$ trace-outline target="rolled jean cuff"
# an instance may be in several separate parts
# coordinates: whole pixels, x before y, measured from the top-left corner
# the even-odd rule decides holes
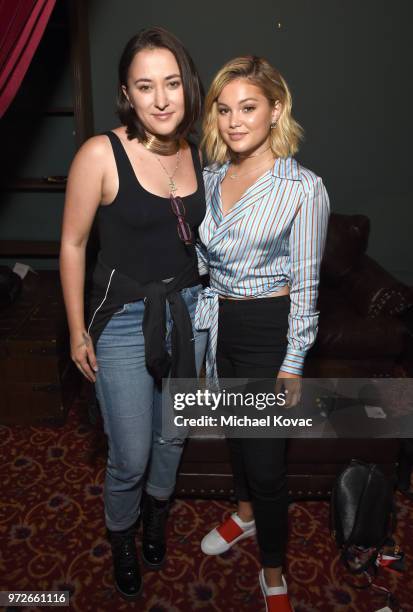
[[[167,487],[169,488],[155,486],[148,482],[147,482],[145,486],[145,490],[147,494],[158,499],[169,499],[173,493],[175,488],[175,482],[172,487]]]
[[[105,514],[105,524],[107,528],[111,531],[123,531],[130,528],[131,527],[136,523],[139,515],[138,511],[134,517],[135,518],[128,518],[128,520],[122,524],[116,523],[110,520],[106,513]]]

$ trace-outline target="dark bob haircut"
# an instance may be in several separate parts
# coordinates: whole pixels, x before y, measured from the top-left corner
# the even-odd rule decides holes
[[[129,68],[136,54],[140,51],[146,49],[165,48],[172,52],[177,62],[180,71],[184,93],[185,109],[184,118],[177,128],[174,135],[176,139],[184,138],[195,129],[195,124],[201,116],[204,94],[204,90],[193,61],[189,54],[180,41],[171,33],[160,27],[155,27],[144,29],[130,39],[126,45],[120,58],[118,74],[119,78],[117,104],[117,114],[122,124],[126,126],[128,139],[138,138],[140,140],[145,140],[145,129],[134,109],[130,105],[122,90],[122,86],[127,86]]]

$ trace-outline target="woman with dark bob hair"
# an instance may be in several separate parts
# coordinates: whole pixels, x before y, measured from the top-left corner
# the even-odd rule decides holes
[[[320,266],[325,241],[329,211],[329,200],[321,179],[294,159],[303,131],[291,114],[292,101],[289,89],[281,74],[263,58],[247,56],[232,59],[216,74],[206,98],[204,126],[204,144],[211,166],[204,171],[207,212],[198,234],[204,249],[204,267],[209,273],[211,286],[202,293],[197,310],[196,327],[210,331],[207,355],[207,375],[214,379],[269,379],[269,391],[289,390],[286,403],[292,407],[297,401],[305,356],[316,337],[318,316],[317,301]],[[227,551],[239,541],[256,533],[262,565],[259,578],[267,612],[292,612],[282,571],[286,551],[288,498],[285,461],[286,439],[266,437],[234,438],[229,439],[238,509],[203,538],[201,548],[206,555],[218,555]]]
[[[174,428],[168,418],[168,402],[162,400],[161,380],[168,377],[196,378],[204,356],[207,333],[195,331],[193,324],[198,295],[201,289],[195,246],[196,234],[205,212],[205,197],[198,149],[187,140],[201,114],[203,90],[193,61],[181,43],[170,33],[159,27],[141,31],[126,44],[119,65],[118,115],[123,125],[89,140],[81,147],[71,166],[67,187],[60,260],[61,278],[69,325],[72,358],[82,374],[95,385],[108,441],[108,453],[104,493],[105,520],[111,544],[116,587],[125,598],[134,598],[140,593],[142,585],[135,542],[136,523],[142,507],[142,558],[149,568],[160,569],[166,556],[165,523],[186,432],[180,428]],[[100,246],[85,317],[84,310],[85,247],[96,214]]]

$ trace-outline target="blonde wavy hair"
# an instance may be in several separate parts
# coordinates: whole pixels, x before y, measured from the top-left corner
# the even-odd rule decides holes
[[[218,116],[217,99],[226,85],[235,79],[245,78],[253,84],[259,87],[272,107],[278,100],[282,105],[282,111],[275,128],[271,130],[270,145],[275,157],[287,157],[293,155],[297,152],[304,133],[301,127],[292,116],[292,97],[287,84],[282,75],[263,58],[254,56],[242,56],[231,60],[224,65],[215,76],[206,97],[203,125],[203,138],[201,144],[204,148],[209,162],[221,164],[231,158],[231,151],[222,138],[218,128]]]

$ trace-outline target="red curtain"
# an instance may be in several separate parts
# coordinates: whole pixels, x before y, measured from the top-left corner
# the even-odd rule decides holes
[[[17,92],[24,77],[43,34],[56,0],[0,0],[0,118],[5,113]]]

